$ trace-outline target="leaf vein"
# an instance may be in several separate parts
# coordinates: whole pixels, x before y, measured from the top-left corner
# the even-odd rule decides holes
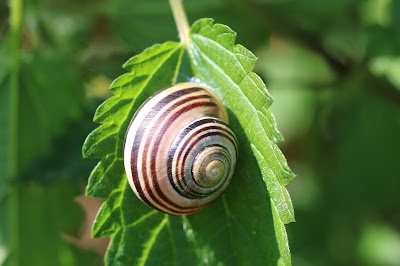
[[[168,220],[168,215],[165,215],[164,219],[161,221],[160,225],[155,228],[152,235],[149,239],[147,243],[145,245],[142,255],[140,259],[139,265],[144,266],[147,259],[154,244],[157,237],[166,224]]]

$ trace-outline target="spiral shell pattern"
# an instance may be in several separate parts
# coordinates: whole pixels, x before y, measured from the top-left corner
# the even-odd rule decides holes
[[[226,110],[219,98],[207,88],[193,83],[181,83],[160,91],[148,99],[138,110],[132,119],[127,131],[124,144],[124,164],[128,180],[135,194],[146,204],[161,211],[175,215],[182,215],[197,212],[212,203],[226,188],[229,184],[233,175],[238,154],[238,144],[234,134],[227,124],[228,118]]]

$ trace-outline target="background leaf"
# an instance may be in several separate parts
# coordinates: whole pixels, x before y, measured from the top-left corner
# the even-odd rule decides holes
[[[63,217],[52,208],[44,208],[46,200],[63,205],[69,210],[74,204],[72,200],[79,188],[79,183],[72,182],[64,187],[61,194],[61,187],[51,186],[46,190],[40,187],[40,179],[43,183],[46,166],[42,167],[37,175],[33,167],[35,160],[54,151],[53,141],[66,131],[68,123],[79,118],[83,107],[82,94],[82,84],[80,72],[64,54],[55,50],[39,48],[39,39],[33,37],[38,31],[32,32],[31,39],[22,34],[24,22],[23,15],[29,15],[31,8],[25,13],[20,2],[14,1],[9,5],[13,6],[10,30],[1,16],[1,36],[4,41],[0,43],[0,133],[0,215],[2,219],[0,226],[0,265],[28,265],[61,264],[66,258],[72,259],[75,253],[81,252],[83,262],[88,263],[94,259],[84,256],[85,252],[77,249],[61,239],[61,231],[65,230],[66,226],[79,227],[76,222],[82,218],[79,212],[73,212]],[[44,256],[38,252],[42,249],[53,249],[52,255]],[[58,172],[52,175],[53,181],[61,179],[63,175]],[[28,168],[30,173],[23,177],[23,174]],[[20,44],[29,49],[24,50],[20,49]],[[42,241],[47,237],[50,242]],[[31,240],[28,235],[35,235]],[[28,186],[28,180],[33,181]],[[66,221],[65,217],[72,219]],[[77,256],[75,261],[79,261]]]
[[[51,140],[65,130],[66,121],[70,120],[77,119],[81,113],[82,103],[81,99],[82,95],[82,91],[78,69],[74,69],[72,65],[68,65],[66,59],[55,56],[54,54],[33,53],[31,54],[26,54],[26,63],[22,65],[21,72],[21,89],[20,93],[24,96],[20,98],[20,118],[19,129],[21,133],[19,137],[19,161],[27,163],[39,155],[49,152]],[[36,132],[32,137],[26,136],[25,132]],[[25,165],[19,165],[22,169],[26,167]]]
[[[276,127],[275,120],[267,108],[271,105],[272,99],[261,79],[252,70],[256,62],[255,56],[241,45],[235,45],[236,33],[226,26],[219,24],[214,25],[211,19],[204,19],[196,22],[192,27],[188,49],[182,44],[170,42],[148,48],[141,54],[132,58],[123,66],[130,71],[114,81],[110,89],[115,95],[98,107],[94,120],[103,124],[88,136],[83,147],[83,154],[87,157],[103,158],[92,172],[87,190],[88,195],[103,197],[107,199],[99,212],[93,227],[93,234],[96,238],[111,235],[111,242],[106,258],[106,264],[173,264],[208,263],[272,265],[279,263],[291,265],[289,248],[284,224],[295,220],[292,203],[284,186],[289,183],[294,176],[288,167],[286,161],[276,144],[282,137]],[[238,138],[240,145],[240,156],[234,180],[224,195],[210,207],[198,213],[185,217],[175,217],[152,210],[136,198],[127,182],[123,165],[123,139],[131,118],[141,103],[156,91],[182,80],[188,80],[193,74],[219,95],[229,110],[231,125]]]
[[[1,265],[11,265],[15,260],[16,250],[9,250],[10,237],[17,237],[18,248],[17,252],[23,252],[24,256],[18,259],[19,265],[98,265],[102,259],[97,253],[79,248],[68,241],[62,236],[66,234],[73,236],[81,234],[81,229],[84,218],[83,212],[73,199],[82,194],[86,177],[95,163],[81,158],[81,147],[80,143],[88,130],[93,129],[89,126],[89,120],[82,123],[76,123],[67,127],[67,132],[73,132],[56,139],[52,144],[65,152],[56,156],[51,155],[40,160],[36,160],[34,166],[29,167],[29,171],[22,172],[17,180],[12,183],[8,180],[2,180],[3,197],[0,201],[0,214],[2,218],[0,224],[0,235]],[[18,236],[12,235],[9,229],[8,221],[10,206],[14,208],[23,222],[18,225]],[[16,187],[18,191],[18,205],[10,205],[10,196],[9,187]],[[45,257],[43,250],[50,252]]]

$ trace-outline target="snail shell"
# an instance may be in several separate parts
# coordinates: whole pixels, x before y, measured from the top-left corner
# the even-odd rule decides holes
[[[198,84],[190,83],[180,83],[160,91],[144,102],[133,117],[126,134],[124,145],[124,164],[128,180],[135,194],[146,204],[161,211],[175,215],[191,214],[204,208],[213,202],[226,188],[229,184],[233,175],[238,154],[238,144],[234,134],[227,124],[228,120],[227,112],[220,99],[208,89]]]

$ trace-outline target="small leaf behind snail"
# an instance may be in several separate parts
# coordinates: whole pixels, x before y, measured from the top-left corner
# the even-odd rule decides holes
[[[145,101],[134,115],[126,133],[124,145],[124,164],[128,180],[135,194],[146,204],[161,211],[175,215],[191,214],[204,208],[213,202],[227,187],[232,179],[238,154],[238,145],[235,135],[229,127],[227,112],[220,99],[208,89],[198,84],[192,83],[180,83],[160,91]]]

